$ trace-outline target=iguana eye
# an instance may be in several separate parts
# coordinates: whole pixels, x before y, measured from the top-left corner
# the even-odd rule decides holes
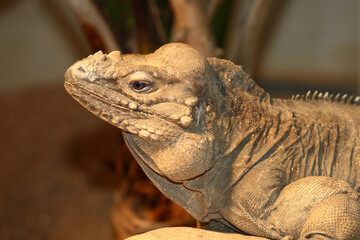
[[[152,86],[152,84],[148,82],[144,81],[133,81],[135,82],[131,82],[131,85],[130,83],[132,89],[136,92],[146,92],[150,90]]]
[[[153,86],[154,81],[150,75],[144,72],[140,71],[141,72],[136,72],[129,76],[129,85],[132,90],[137,93],[146,93],[153,89],[154,84]]]

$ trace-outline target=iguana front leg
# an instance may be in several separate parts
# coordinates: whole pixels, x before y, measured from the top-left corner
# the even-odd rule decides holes
[[[359,193],[355,191],[344,181],[329,177],[314,176],[301,179],[294,182],[285,187],[272,207],[265,214],[269,214],[268,222],[277,227],[279,231],[285,235],[289,234],[295,239],[303,240],[308,239],[331,240],[329,239],[344,240],[360,240],[360,204]]]

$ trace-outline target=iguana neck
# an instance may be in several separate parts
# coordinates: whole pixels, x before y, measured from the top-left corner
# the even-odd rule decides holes
[[[209,207],[207,213],[216,212],[219,206],[218,204],[222,201],[223,192],[230,188],[234,181],[248,170],[252,165],[257,164],[251,159],[246,159],[246,155],[249,156],[253,150],[249,149],[252,143],[256,145],[265,140],[266,131],[277,127],[279,113],[280,109],[273,105],[271,97],[264,91],[261,97],[239,91],[235,91],[227,96],[229,105],[223,108],[222,114],[215,119],[214,135],[216,138],[216,152],[214,162],[217,162],[211,169],[200,176],[184,183],[187,188],[202,194]],[[232,171],[234,167],[240,167],[239,175],[232,177],[228,177],[234,175],[234,171]],[[247,153],[242,155],[245,151]]]
[[[231,111],[227,114],[218,119],[219,130],[223,132],[222,139],[216,143],[222,144],[222,151],[219,151],[215,160],[216,164],[202,176],[184,183],[187,189],[190,189],[201,194],[207,204],[207,213],[202,220],[216,219],[221,209],[226,208],[228,203],[223,197],[228,195],[232,190],[250,170],[260,163],[267,160],[267,158],[272,152],[276,151],[280,144],[293,128],[293,121],[286,121],[291,114],[283,113],[282,105],[281,101],[273,100],[266,92],[260,97],[241,92],[235,92],[233,100],[234,105],[230,106]]]

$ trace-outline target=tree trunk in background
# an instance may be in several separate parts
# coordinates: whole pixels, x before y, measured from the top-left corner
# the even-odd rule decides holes
[[[172,30],[171,41],[174,42],[182,42],[187,44],[191,46],[207,57],[212,56],[219,56],[221,51],[216,47],[215,40],[212,34],[210,24],[210,20],[208,16],[206,8],[202,7],[200,2],[196,0],[169,0],[174,14],[174,22]]]
[[[270,1],[266,0],[242,0],[238,1],[234,1],[230,17],[225,42],[225,58],[244,66],[246,72],[252,75],[255,73],[256,63],[260,53],[260,47],[264,40],[265,33],[271,24],[271,20],[273,16],[274,11],[282,4],[282,0],[274,0]]]

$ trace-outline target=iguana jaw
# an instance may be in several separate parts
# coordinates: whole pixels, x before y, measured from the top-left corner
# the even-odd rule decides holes
[[[155,121],[163,122],[164,126],[168,125],[174,128],[178,127],[174,124],[163,120],[157,116],[142,112],[143,111],[137,111],[135,107],[140,105],[123,96],[119,97],[117,102],[116,100],[107,98],[108,95],[114,94],[113,90],[107,89],[102,89],[100,94],[98,85],[91,84],[86,86],[80,82],[75,83],[66,78],[64,86],[65,88],[71,96],[87,109],[94,114],[105,121],[131,134],[136,135],[145,139],[159,140],[161,138],[165,138],[164,132],[161,127],[153,128],[149,122],[149,118],[155,119],[159,118]]]

